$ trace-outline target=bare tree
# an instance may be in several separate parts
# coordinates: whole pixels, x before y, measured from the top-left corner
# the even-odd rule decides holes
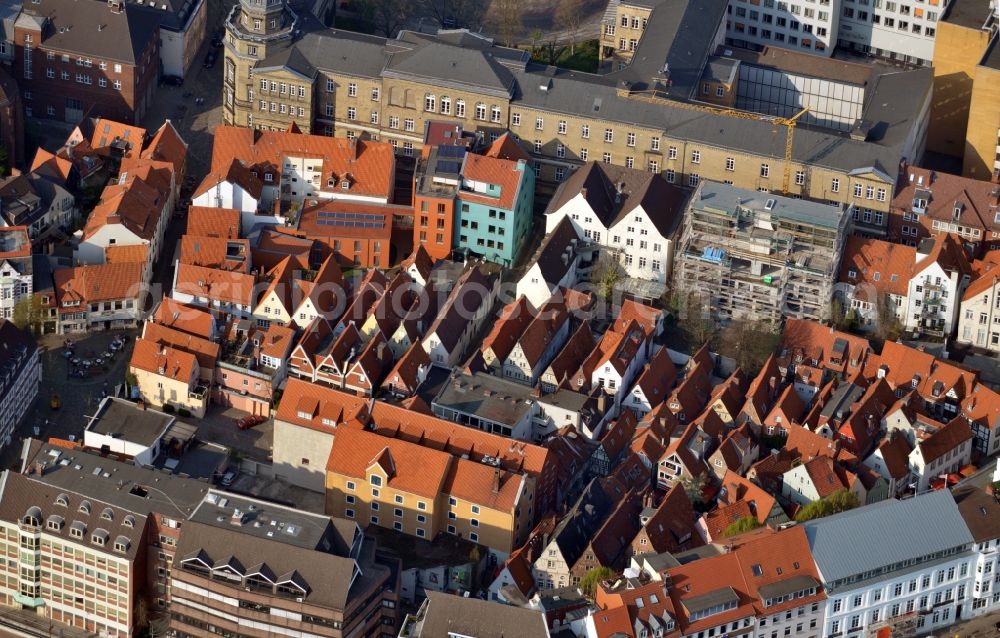
[[[404,27],[413,14],[414,7],[413,3],[406,0],[371,0],[373,12],[373,21],[378,31],[387,37],[392,37],[400,28]]]
[[[560,0],[555,13],[555,21],[558,26],[565,31],[569,40],[570,50],[571,54],[575,54],[575,45],[578,38],[584,15],[584,0]]]
[[[697,348],[706,343],[712,344],[718,335],[717,325],[708,312],[705,301],[700,293],[694,291],[686,293],[675,293],[671,299],[670,306],[678,327],[683,331],[689,344],[693,348]]]
[[[614,254],[601,251],[591,275],[591,280],[594,285],[598,287],[598,291],[605,302],[611,302],[614,294],[614,286],[627,275]]]
[[[874,329],[873,331],[876,338],[883,341],[895,341],[901,336],[903,329],[896,313],[896,305],[887,293],[876,297],[876,312]]]
[[[517,32],[521,24],[521,7],[518,0],[494,0],[491,4],[491,22],[493,27],[498,34],[502,43],[509,47],[516,45]]]
[[[770,355],[776,350],[780,339],[780,335],[773,325],[766,321],[734,320],[720,334],[719,352],[735,360],[737,365],[748,375],[752,376],[756,374]]]

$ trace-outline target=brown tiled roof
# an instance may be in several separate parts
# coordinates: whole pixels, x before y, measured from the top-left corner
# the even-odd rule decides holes
[[[622,303],[611,329],[620,332],[626,331],[631,321],[636,321],[643,330],[648,340],[654,336],[658,320],[664,315],[661,310],[627,299]]]
[[[476,312],[483,304],[488,302],[488,295],[492,287],[491,277],[482,273],[478,267],[472,267],[465,271],[459,278],[433,323],[427,331],[427,335],[435,334],[447,352],[452,352],[465,330],[468,320],[467,313]]]
[[[683,214],[688,195],[681,189],[669,184],[663,176],[646,171],[591,161],[571,174],[558,188],[546,210],[546,214],[557,212],[571,200],[581,193],[604,227],[610,229],[639,207],[643,209],[661,234],[666,237],[672,234]]]
[[[241,214],[239,210],[227,208],[215,208],[196,206],[189,206],[187,214],[186,234],[190,235],[208,237],[222,237],[230,239],[238,239],[240,234],[240,226]]]
[[[596,345],[589,322],[582,322],[550,364],[548,368],[553,374],[557,384],[568,383],[574,372],[580,368],[584,360],[594,349]]]
[[[403,270],[408,270],[410,266],[414,266],[426,283],[434,266],[434,261],[430,256],[423,244],[421,242],[414,250],[412,255],[399,264]]]
[[[378,239],[383,241],[382,250],[388,263],[389,246],[388,242],[393,230],[393,217],[407,209],[387,204],[367,203],[359,203],[354,200],[321,200],[317,205],[304,208],[299,217],[297,232],[311,239],[322,239],[328,241],[332,238],[359,239],[369,240]],[[348,224],[327,224],[329,214],[355,215],[367,215],[364,227],[352,219]],[[347,245],[342,249],[345,254],[352,253],[353,246]]]
[[[883,370],[885,378],[894,388],[914,389],[926,400],[940,401],[952,390],[961,401],[976,383],[977,373],[967,370],[952,362],[939,359],[924,351],[891,341],[885,341],[880,356],[869,359],[869,367],[873,369],[869,376],[876,376],[878,370]]]
[[[994,193],[994,184],[988,182],[913,166],[906,166],[900,175],[892,204],[894,210],[907,213],[912,209],[914,200],[918,197],[927,202],[925,213],[928,219],[944,221],[982,230],[984,239],[992,232],[1000,230],[994,216],[997,211],[997,197]],[[959,217],[955,219],[954,209],[957,202],[963,206]]]
[[[540,308],[537,314],[519,337],[518,342],[529,365],[533,368],[539,363],[545,351],[555,336],[571,318],[562,299],[551,299]]]
[[[751,510],[747,502],[741,500],[728,505],[721,505],[714,510],[704,515],[704,522],[708,530],[709,535],[713,540],[722,538],[726,529],[731,525],[741,519],[752,517],[756,520],[756,517]]]
[[[962,415],[955,417],[946,425],[925,439],[917,443],[925,463],[928,464],[960,446],[974,437],[972,430]]]
[[[857,458],[847,450],[841,450],[841,442],[828,439],[801,426],[790,424],[786,426],[787,436],[783,449],[793,455],[793,458],[809,459],[818,456],[824,456],[848,462]]]
[[[521,295],[514,301],[503,307],[490,332],[483,341],[480,351],[484,353],[491,348],[498,361],[502,364],[516,345],[521,335],[534,318],[535,310],[526,297]]]
[[[651,406],[655,406],[661,403],[673,386],[676,380],[677,374],[676,368],[670,358],[666,347],[662,347],[654,354],[637,379],[636,383],[642,390],[645,397]]]
[[[907,437],[898,432],[896,432],[883,441],[878,449],[881,453],[884,464],[891,478],[898,480],[905,478],[909,472],[909,456],[912,451],[912,447],[908,441]]]
[[[262,176],[254,176],[240,159],[232,159],[228,164],[213,169],[205,176],[200,184],[194,191],[192,197],[196,198],[208,192],[217,185],[224,182],[238,185],[255,199],[260,201],[263,189]]]
[[[690,500],[683,486],[678,483],[669,490],[654,513],[644,525],[649,541],[651,550],[658,553],[671,552],[697,547],[704,544],[696,528],[697,516]]]
[[[283,326],[277,323],[271,323],[263,335],[263,340],[259,349],[259,354],[270,357],[274,359],[285,359],[288,355],[294,346],[295,330],[289,327]]]
[[[431,362],[429,356],[419,343],[413,343],[403,355],[383,381],[382,387],[386,388],[389,384],[405,384],[405,387],[412,391],[416,386],[418,369],[422,366],[430,366]]]

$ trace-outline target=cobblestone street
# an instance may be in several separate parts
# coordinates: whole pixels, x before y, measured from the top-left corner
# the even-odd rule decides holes
[[[81,436],[88,415],[93,413],[104,393],[113,393],[115,385],[123,383],[137,330],[94,333],[74,340],[75,357],[85,357],[108,351],[111,341],[117,336],[128,335],[126,345],[114,355],[112,362],[99,372],[85,379],[70,377],[69,372],[71,365],[63,355],[65,335],[45,335],[39,340],[40,354],[43,370],[43,380],[34,404],[20,424],[14,444],[5,448],[0,456],[0,467],[9,468],[16,462],[21,451],[20,441],[27,437],[34,436],[34,428],[39,428],[39,438]],[[49,405],[53,394],[58,396],[61,404],[59,409],[53,410]]]

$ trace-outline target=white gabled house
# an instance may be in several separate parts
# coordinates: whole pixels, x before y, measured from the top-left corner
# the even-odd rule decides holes
[[[629,277],[665,283],[669,280],[675,236],[685,209],[688,194],[671,184],[660,174],[603,163],[591,162],[577,170],[560,186],[546,211],[546,231],[551,233],[563,219],[570,219],[579,236],[615,254]]]

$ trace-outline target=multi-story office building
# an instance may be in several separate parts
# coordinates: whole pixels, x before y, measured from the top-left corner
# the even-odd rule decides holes
[[[7,470],[0,478],[0,552],[6,556],[0,580],[0,605],[34,610],[49,620],[111,637],[127,638],[137,631],[137,604],[146,579],[145,545],[148,522],[147,518],[107,502],[47,484],[31,475],[36,468],[26,475]]]
[[[874,635],[885,628],[892,635],[922,635],[957,622],[971,602],[977,556],[973,538],[949,490],[929,492],[904,501],[888,500],[804,524],[811,552],[827,594],[822,635]],[[933,533],[914,532],[925,528],[933,521]]]
[[[736,117],[702,110],[689,102],[696,96],[709,55],[715,51],[714,35],[725,10],[721,3],[689,3],[679,8],[663,3],[652,14],[668,22],[655,38],[641,39],[641,55],[623,69],[604,75],[581,74],[530,63],[526,52],[502,48],[477,35],[461,32],[432,35],[404,32],[393,41],[342,31],[314,30],[279,0],[258,7],[246,1],[235,8],[227,23],[223,120],[241,126],[287,129],[293,122],[300,130],[354,138],[363,133],[391,144],[402,154],[412,154],[422,143],[427,121],[448,121],[493,140],[508,129],[530,149],[540,185],[550,188],[590,159],[663,173],[668,182],[694,186],[702,179],[727,180],[740,187],[773,191],[784,189],[785,129],[764,117]],[[794,133],[788,190],[809,199],[860,204],[868,188],[891,190],[900,159],[921,157],[930,98],[931,71],[919,69],[882,74],[867,93],[860,124],[847,133],[823,127],[799,127]],[[873,199],[867,204],[875,211],[888,211],[890,202]],[[293,27],[305,31],[297,40],[290,37]],[[287,33],[270,30],[282,24]],[[266,81],[268,98],[260,93]],[[295,102],[295,116],[287,110]]]
[[[462,146],[439,146],[430,150],[427,158],[419,163],[415,181],[414,245],[423,245],[431,256],[439,259],[449,256],[453,249],[508,266],[514,263],[530,226],[533,208],[535,176],[524,159],[516,160],[470,153]]]
[[[29,332],[20,329],[8,320],[0,319],[0,447],[7,445],[11,442],[16,428],[31,406],[37,394],[42,376],[42,372],[37,344]]]
[[[306,635],[336,638],[350,636],[395,637],[398,622],[399,560],[377,556],[374,540],[365,537],[357,523],[220,492],[209,492],[181,530],[177,548],[177,558],[170,575],[170,627],[173,635],[183,638],[198,638],[208,635]]]
[[[706,180],[695,191],[685,216],[675,260],[675,289],[702,295],[707,309],[720,319],[751,318],[778,321],[783,317],[821,319],[828,308],[851,214],[842,207],[764,194]]]
[[[994,495],[976,487],[966,487],[955,490],[954,496],[961,514],[973,537],[978,554],[976,562],[970,605],[966,606],[963,613],[964,617],[993,613],[1000,607],[1000,527],[1000,503]]]

